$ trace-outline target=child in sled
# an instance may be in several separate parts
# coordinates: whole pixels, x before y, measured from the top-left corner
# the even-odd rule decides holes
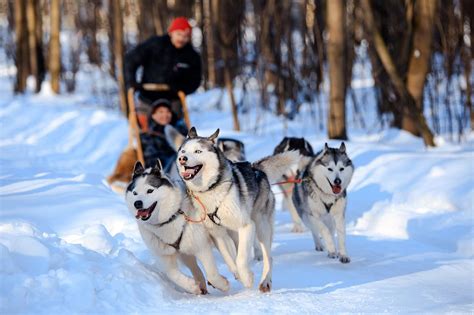
[[[140,136],[146,167],[151,167],[155,165],[157,159],[160,159],[165,170],[169,170],[176,157],[176,153],[166,140],[164,129],[166,125],[170,124],[182,134],[187,136],[187,130],[186,126],[182,120],[178,120],[176,116],[172,111],[170,102],[165,99],[159,99],[151,104],[151,110],[148,119],[148,127],[146,132],[142,132]]]

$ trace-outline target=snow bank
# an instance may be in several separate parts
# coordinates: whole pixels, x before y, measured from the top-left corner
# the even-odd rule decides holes
[[[399,131],[389,130],[368,136],[354,131],[354,138],[346,145],[357,169],[349,190],[349,202],[347,211],[348,249],[352,262],[345,266],[313,250],[313,243],[309,232],[298,234],[291,233],[291,219],[286,211],[277,211],[275,240],[273,246],[274,263],[273,292],[263,295],[255,289],[246,290],[230,276],[220,257],[218,261],[219,268],[231,281],[232,290],[227,296],[212,289],[209,296],[197,297],[180,292],[161,275],[141,240],[133,218],[128,214],[122,197],[112,192],[103,180],[112,169],[118,155],[127,143],[127,123],[119,114],[91,106],[89,98],[76,95],[53,97],[46,93],[36,96],[7,97],[0,101],[0,312],[5,313],[210,313],[248,313],[425,312],[471,312],[473,308],[473,212],[474,194],[473,137],[461,146],[442,141],[439,148],[427,150],[419,140]],[[209,134],[217,128],[223,129],[222,136],[233,136],[244,141],[249,158],[254,160],[271,153],[284,134],[307,137],[316,150],[327,140],[307,116],[286,124],[277,118],[250,110],[242,116],[244,133],[231,132],[232,121],[228,111],[215,111],[213,104],[223,101],[222,108],[227,108],[225,97],[221,99],[217,90],[191,97],[192,120],[201,134]],[[258,137],[251,133],[258,118],[262,126],[257,131]],[[258,275],[261,271],[262,263],[255,263],[252,268]]]

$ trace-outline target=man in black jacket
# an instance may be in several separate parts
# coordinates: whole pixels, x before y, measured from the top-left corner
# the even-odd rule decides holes
[[[181,107],[177,97],[177,91],[182,91],[186,94],[192,93],[199,87],[201,80],[201,60],[199,54],[195,51],[190,42],[191,38],[191,27],[186,18],[180,17],[173,20],[168,30],[168,34],[161,36],[155,36],[150,38],[137,46],[126,54],[124,62],[124,73],[126,88],[132,87],[140,91],[139,96],[140,101],[137,106],[137,113],[139,117],[139,121],[148,117],[150,110],[150,104],[159,99],[164,98],[172,101],[172,109],[179,119],[183,118]],[[170,87],[170,91],[163,91],[159,92],[142,90],[141,85],[145,83],[152,83],[165,84]],[[136,74],[139,67],[144,67],[139,84],[136,79]]]

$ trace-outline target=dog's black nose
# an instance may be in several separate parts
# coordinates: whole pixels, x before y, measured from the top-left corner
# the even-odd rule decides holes
[[[186,156],[180,156],[178,159],[178,160],[180,163],[181,164],[185,164],[188,159]]]
[[[134,202],[134,205],[136,209],[139,209],[143,208],[143,202],[139,200],[138,200]]]
[[[341,184],[342,181],[338,178],[337,178],[334,180],[334,184],[338,185],[342,185]]]

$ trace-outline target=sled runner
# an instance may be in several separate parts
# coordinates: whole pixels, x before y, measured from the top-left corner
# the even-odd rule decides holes
[[[144,166],[145,162],[140,136],[140,133],[146,131],[146,124],[142,125],[144,128],[140,127],[137,115],[134,96],[135,92],[135,89],[131,88],[127,91],[128,109],[129,135],[129,140],[127,146],[118,159],[116,166],[112,174],[107,177],[107,181],[113,190],[119,193],[123,193],[126,187],[126,184],[131,181],[131,176],[136,161],[140,161]],[[184,120],[188,128],[190,127],[190,120],[186,100],[186,94],[182,91],[178,91],[177,94],[181,104]],[[169,91],[169,86],[165,84],[146,83],[142,85],[142,89],[149,91]]]

